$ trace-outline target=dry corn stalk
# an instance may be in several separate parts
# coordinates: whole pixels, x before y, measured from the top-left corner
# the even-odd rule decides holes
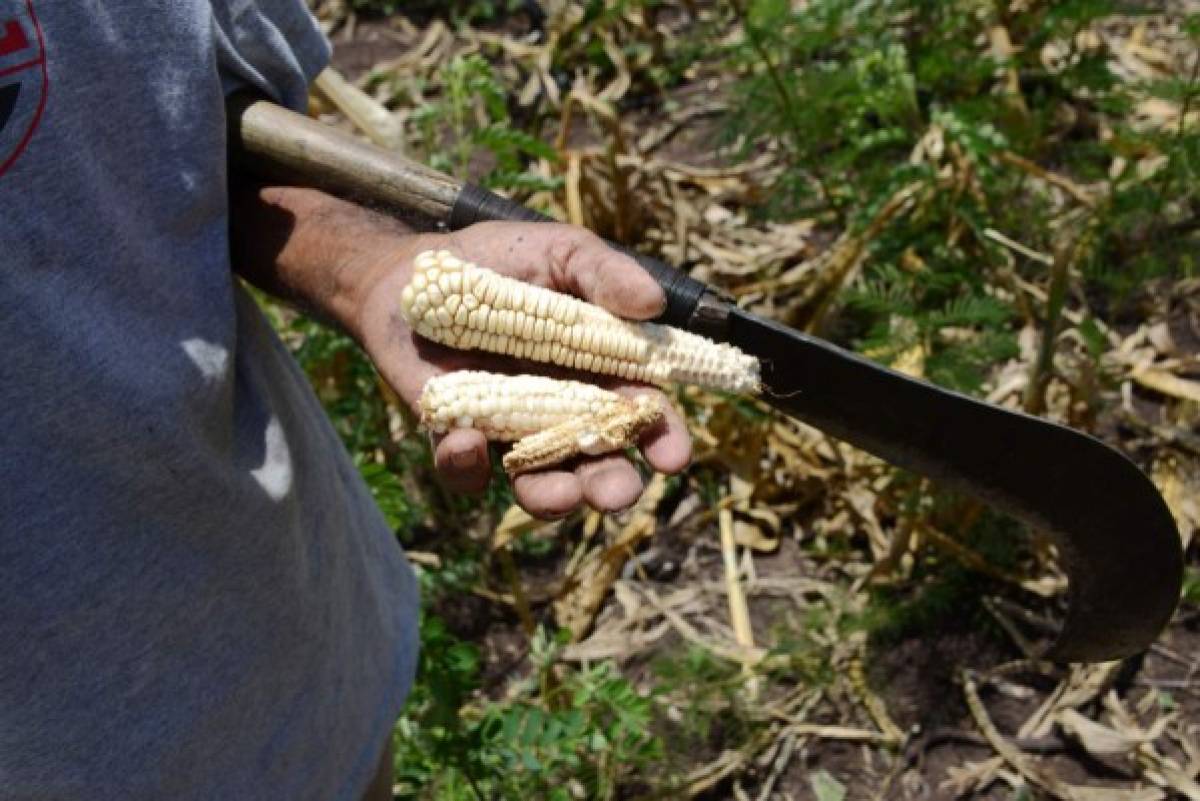
[[[454,428],[476,428],[490,440],[517,443],[503,458],[503,465],[510,476],[541,469],[580,455],[601,455],[635,445],[641,432],[661,419],[664,410],[652,395],[625,397],[589,384],[530,375],[510,376],[473,371],[462,371],[432,378],[426,383],[419,402],[423,425],[439,434]]]
[[[461,260],[446,251],[427,251],[415,258],[413,278],[400,297],[403,316],[419,335],[460,350],[483,350],[590,372],[656,384],[683,383],[740,393],[755,392],[759,389],[759,361],[731,346],[667,326],[623,320],[598,307],[559,292],[531,285]]]

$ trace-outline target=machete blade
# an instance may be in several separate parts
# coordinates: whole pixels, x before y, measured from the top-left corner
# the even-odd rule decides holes
[[[1181,542],[1171,513],[1149,478],[1124,455],[1093,437],[1042,419],[1004,409],[897,373],[829,343],[737,309],[729,309],[727,340],[763,360],[764,399],[776,408],[886,460],[959,489],[1049,534],[1057,545],[1069,582],[1069,605],[1063,629],[1045,657],[1060,661],[1103,661],[1128,656],[1146,648],[1166,626],[1180,597],[1183,567]]]

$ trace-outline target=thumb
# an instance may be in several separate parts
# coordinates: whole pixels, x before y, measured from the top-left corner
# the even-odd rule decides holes
[[[633,258],[614,249],[593,233],[581,227],[559,223],[481,222],[454,235],[455,245],[462,256],[515,278],[548,286],[558,291],[574,295],[599,306],[618,316],[635,320],[656,318],[666,308],[666,297],[661,287]]]
[[[605,245],[606,254],[587,265],[580,267],[577,281],[581,294],[592,302],[619,316],[636,320],[646,320],[655,318],[663,312],[667,302],[663,289],[653,277],[631,257]]]

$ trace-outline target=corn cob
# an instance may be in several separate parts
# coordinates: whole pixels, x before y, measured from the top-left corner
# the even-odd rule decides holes
[[[546,288],[533,286],[461,260],[446,251],[426,251],[414,259],[414,275],[400,297],[403,316],[419,335],[457,349],[486,351],[654,384],[686,383],[738,393],[755,392],[759,389],[759,361],[734,347],[665,325],[625,321],[594,305]]]
[[[517,443],[502,461],[507,472],[512,476],[554,465],[578,455],[600,455],[634,445],[640,433],[663,417],[663,410],[653,397],[644,395],[628,398],[592,385],[531,375],[509,376],[465,370],[429,379],[418,401],[423,424],[433,432],[444,433],[455,427],[479,429],[489,440]]]

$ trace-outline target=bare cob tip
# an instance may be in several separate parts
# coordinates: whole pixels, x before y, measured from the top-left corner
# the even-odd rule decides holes
[[[426,251],[415,257],[413,277],[400,298],[403,316],[419,335],[454,348],[505,354],[569,368],[655,384],[686,383],[737,393],[756,393],[760,390],[759,361],[730,345],[716,343],[703,337],[668,326],[625,321],[596,306],[565,294],[519,281],[462,260],[445,251]]]

